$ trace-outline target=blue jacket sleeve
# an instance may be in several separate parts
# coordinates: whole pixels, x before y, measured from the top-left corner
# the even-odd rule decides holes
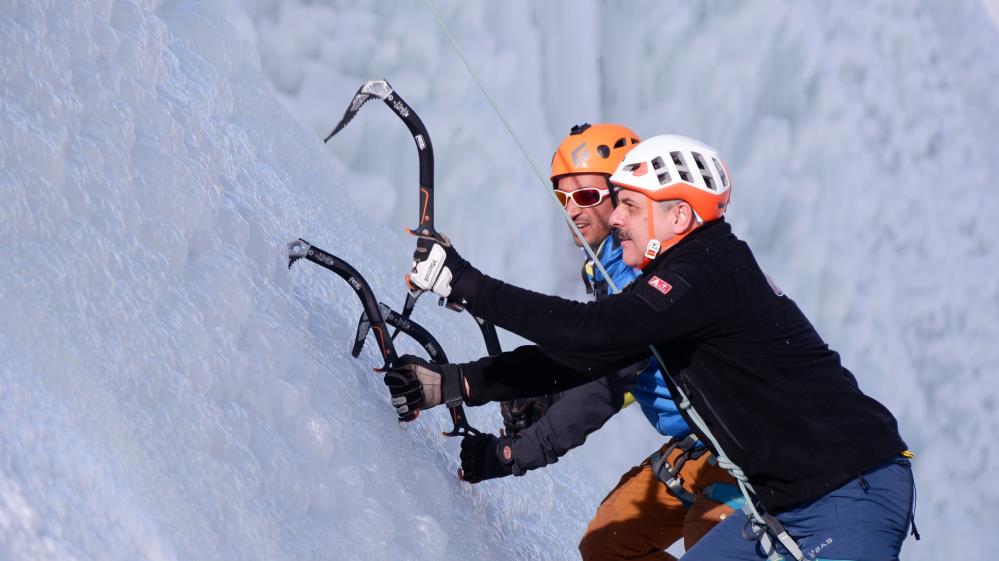
[[[521,475],[526,471],[538,468],[555,462],[570,450],[584,443],[588,435],[603,426],[607,420],[620,410],[623,404],[624,394],[634,386],[636,376],[635,372],[623,371],[612,375],[589,382],[561,393],[543,417],[527,428],[518,432],[512,448],[515,474]]]

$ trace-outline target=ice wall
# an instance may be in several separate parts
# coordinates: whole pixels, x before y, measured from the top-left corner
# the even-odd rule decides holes
[[[991,378],[999,365],[994,339],[999,335],[996,196],[999,64],[994,1],[882,2],[770,2],[765,7],[749,2],[567,2],[486,4],[438,2],[444,18],[521,135],[532,140],[532,156],[544,166],[555,143],[572,122],[598,119],[628,123],[644,136],[669,131],[697,136],[717,146],[727,158],[736,183],[730,217],[736,231],[753,245],[762,264],[797,301],[860,378],[864,389],[890,405],[916,453],[923,543],[907,542],[906,559],[985,555],[983,535],[998,523],[999,489],[989,478],[999,462],[987,436],[997,430],[999,387]],[[436,139],[456,135],[477,140],[455,145],[438,139],[439,175],[444,183],[470,160],[478,166],[470,181],[461,181],[461,195],[492,198],[498,177],[514,188],[524,185],[524,161],[493,163],[509,141],[421,3],[254,2],[250,11],[264,68],[290,111],[318,134],[339,116],[327,107],[329,91],[351,93],[364,78],[400,76],[399,90],[447,90],[419,99]],[[536,214],[536,184],[484,213],[460,201],[446,202],[440,211],[459,248],[473,248],[479,261],[504,278],[564,292],[574,269],[556,246],[563,239],[555,212]],[[412,176],[384,164],[383,155],[333,147],[334,154],[349,167],[374,175],[368,197]],[[610,452],[597,448],[641,437],[640,427],[624,424],[618,434],[573,453],[600,465],[640,448]],[[555,246],[536,238],[526,250],[518,230],[538,231],[554,223]],[[381,216],[386,223],[405,222],[407,187],[401,187],[392,203],[405,214]],[[519,228],[482,229],[480,223],[519,216]],[[370,115],[364,133],[384,138],[386,127]],[[342,56],[336,45],[363,45],[369,55]],[[418,43],[426,65],[413,66],[412,50],[391,46]],[[343,31],[368,21],[360,39]],[[517,59],[517,80],[507,72],[509,59]],[[396,47],[399,56],[378,56]],[[324,21],[319,30],[305,21]]]
[[[380,297],[398,306],[403,296],[402,271],[412,242],[373,222],[336,188],[339,172],[315,136],[296,125],[261,74],[257,52],[241,35],[245,17],[226,2],[34,1],[5,2],[0,16],[0,210],[0,419],[0,559],[147,559],[563,559],[570,556],[590,504],[599,499],[579,469],[561,465],[551,472],[483,489],[456,483],[456,442],[444,442],[445,414],[432,412],[407,430],[399,429],[375,368],[380,362],[370,346],[358,361],[346,354],[360,307],[344,282],[308,264],[286,271],[283,244],[301,235],[350,261],[367,275]],[[481,355],[481,342],[466,335],[472,320],[423,305],[416,311],[458,361]],[[474,424],[496,426],[498,417],[491,409],[472,413]]]
[[[347,259],[366,274],[381,298],[398,307],[410,240],[396,234],[414,221],[416,156],[405,129],[384,108],[368,107],[331,147],[319,143],[363,79],[387,77],[420,112],[438,149],[439,223],[463,252],[489,272],[542,290],[575,293],[577,255],[529,169],[420,2],[5,1],[0,10],[0,389],[0,559],[258,559],[492,558],[568,559],[590,512],[624,468],[650,451],[658,439],[631,410],[558,465],[523,478],[470,487],[454,482],[455,445],[439,436],[446,419],[435,411],[404,431],[394,423],[370,347],[358,361],[346,355],[359,307],[342,281],[305,263],[288,274],[281,257],[284,243],[300,235]],[[870,392],[894,410],[917,456],[922,542],[906,544],[905,558],[985,557],[986,534],[999,523],[995,451],[999,298],[996,213],[997,33],[981,3],[960,2],[768,3],[765,11],[750,3],[439,3],[444,17],[543,169],[557,140],[576,121],[605,119],[628,123],[645,135],[671,130],[702,137],[726,153],[736,183],[731,220],[771,274],[800,303]],[[416,313],[459,361],[482,353],[470,320],[422,302]],[[472,411],[475,424],[496,428],[493,410]]]

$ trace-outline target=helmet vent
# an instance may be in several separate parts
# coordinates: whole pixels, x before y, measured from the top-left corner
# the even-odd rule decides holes
[[[597,147],[598,153],[601,157],[607,159],[610,155],[611,149],[606,145],[602,144]]]
[[[640,141],[636,138],[630,138],[631,144],[638,144],[639,142]]]
[[[681,180],[689,183],[693,183],[692,175],[681,154],[679,151],[674,151],[669,153],[672,160],[676,167]]]
[[[616,149],[624,147],[627,141],[628,140],[624,138],[620,138],[614,143],[613,148]]]
[[[718,172],[723,188],[729,187],[729,180],[724,167],[721,163],[717,158],[711,158]]]
[[[665,185],[671,181],[670,175],[667,167],[664,161],[661,157],[657,157],[650,161],[656,173],[660,185]]]
[[[706,188],[712,191],[717,191],[716,183],[711,171],[708,167],[703,155],[698,152],[690,152],[697,166],[699,173],[704,181]]]
[[[697,152],[692,152],[693,157],[697,166],[699,170],[703,171],[707,171],[707,166],[702,155]]]

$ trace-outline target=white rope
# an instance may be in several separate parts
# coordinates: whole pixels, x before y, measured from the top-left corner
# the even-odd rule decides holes
[[[613,290],[618,290],[606,270],[597,258],[593,250],[585,240],[583,236],[567,211],[558,200],[550,183],[528,152],[525,146],[510,124],[505,115],[488,91],[459,46],[441,17],[435,8],[431,0],[424,0],[428,10],[432,13],[446,37],[490,105],[528,162],[543,188],[561,211],[563,216],[573,233],[581,242],[583,249],[608,281]]]
[[[558,200],[550,186],[550,182],[542,173],[509,123],[501,109],[492,97],[455,40],[431,0],[423,0],[427,7],[434,16],[443,32],[492,108],[529,163],[544,190],[548,192],[589,257],[603,275],[612,291],[621,292],[619,288],[608,273],[573,221],[567,210]],[[699,413],[694,409],[689,399],[666,368],[665,363],[655,345],[649,345],[653,355],[658,362],[662,371],[669,379],[681,400],[680,407],[686,411],[694,423],[710,441],[714,447],[718,465],[727,470],[737,481],[739,487],[746,500],[755,523],[766,524],[754,504],[751,495],[755,493],[745,474],[739,466],[729,459]]]

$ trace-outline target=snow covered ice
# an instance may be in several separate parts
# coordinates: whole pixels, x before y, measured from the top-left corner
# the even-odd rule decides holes
[[[447,414],[435,411],[400,429],[374,367],[381,361],[370,343],[358,360],[348,354],[360,308],[349,285],[308,262],[286,270],[283,245],[300,236],[352,263],[385,302],[400,308],[416,210],[416,156],[410,135],[384,107],[368,107],[328,146],[321,142],[363,80],[386,77],[419,112],[433,137],[437,160],[437,224],[476,265],[518,285],[583,297],[577,284],[578,255],[547,196],[421,2],[6,0],[0,2],[0,456],[0,560],[332,559],[571,559],[588,516],[621,473],[661,443],[638,411],[627,410],[556,465],[520,478],[469,486],[456,482],[457,444],[442,437]],[[892,408],[916,456],[921,542],[906,541],[904,559],[985,558],[987,533],[999,526],[996,435],[999,430],[999,269],[996,177],[999,173],[999,30],[979,1],[826,3],[607,3],[439,3],[439,9],[535,160],[544,168],[556,143],[576,121],[626,122],[644,136],[669,131],[704,138],[726,155],[735,183],[730,219],[783,289],[795,298],[870,393]],[[485,352],[471,319],[438,308],[426,298],[414,315],[439,338],[453,361],[475,358]],[[469,409],[472,425],[495,430],[500,424],[494,408]]]

